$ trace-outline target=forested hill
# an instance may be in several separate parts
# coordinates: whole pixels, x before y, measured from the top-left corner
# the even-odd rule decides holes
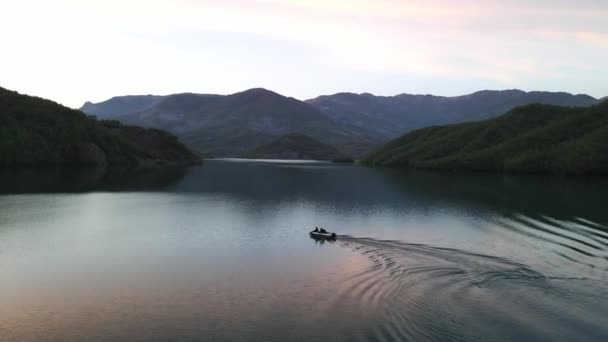
[[[600,104],[585,108],[577,108],[535,104],[516,108],[501,117],[479,122],[425,128],[414,131],[388,143],[365,158],[364,163],[374,165],[450,170],[493,171],[501,172],[608,175],[608,100]]]
[[[246,157],[250,158],[275,159],[300,159],[323,160],[338,160],[347,159],[344,153],[340,152],[338,149],[302,134],[297,133],[293,133],[281,137],[270,143],[256,148],[249,152]]]
[[[70,109],[48,100],[24,95],[0,87],[0,166],[80,165],[132,164],[153,163],[191,163],[197,160],[196,156],[180,143],[176,137],[166,132],[155,129],[146,129],[134,126],[125,126],[115,121],[99,121],[79,111]]]

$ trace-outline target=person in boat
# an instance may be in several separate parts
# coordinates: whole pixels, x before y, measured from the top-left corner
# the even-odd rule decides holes
[[[322,229],[321,227],[320,232],[325,234],[326,233],[328,232],[323,228]]]
[[[318,227],[315,226],[314,232],[319,232],[319,231]]]

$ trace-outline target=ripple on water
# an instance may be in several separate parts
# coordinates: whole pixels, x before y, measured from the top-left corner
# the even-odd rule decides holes
[[[580,218],[574,218],[570,220],[558,219],[544,215],[526,215],[519,214],[496,218],[493,222],[500,229],[524,236],[530,241],[542,243],[543,248],[550,248],[559,259],[554,265],[565,262],[569,264],[577,264],[586,268],[600,270],[604,272],[608,271],[608,227]]]
[[[374,324],[374,329],[355,339],[385,341],[408,340],[447,341],[478,341],[491,340],[498,336],[505,340],[603,340],[608,337],[608,297],[605,282],[589,279],[548,277],[523,264],[503,258],[426,245],[343,236],[338,241],[338,245],[360,254],[369,260],[370,266],[365,270],[345,280],[333,299],[333,309],[367,313]]]

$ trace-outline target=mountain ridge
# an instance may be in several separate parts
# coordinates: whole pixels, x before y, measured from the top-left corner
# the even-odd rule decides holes
[[[305,99],[301,100],[294,97],[286,96],[304,102],[312,101],[319,98],[326,97],[330,97],[340,95],[344,95],[367,96],[385,98],[392,98],[402,96],[427,96],[441,98],[461,98],[482,93],[490,93],[494,92],[498,93],[505,92],[532,93],[540,93],[559,94],[573,96],[582,96],[591,98],[592,100],[601,101],[608,100],[608,96],[597,98],[584,93],[573,93],[562,91],[544,91],[538,90],[526,91],[516,88],[510,89],[484,89],[466,94],[450,96],[430,94],[431,93],[398,93],[394,95],[378,95],[368,92],[364,92],[360,93],[347,91],[321,95],[313,98]],[[189,94],[196,95],[227,96],[232,94],[197,93],[195,92],[183,92],[164,95],[145,94],[137,95],[122,95],[114,96],[106,100],[97,102],[85,101],[82,106],[76,109],[86,112],[97,106],[108,102],[132,98],[163,98],[175,95]],[[251,90],[265,90],[276,94],[280,94],[274,91],[261,87],[254,87],[240,92]]]
[[[481,120],[498,116],[518,106],[533,103],[541,103],[572,106],[587,106],[596,104],[599,100],[587,95],[575,95],[563,92],[522,91],[514,89],[497,91],[484,90],[469,94],[452,97],[429,95],[398,94],[393,96],[377,96],[370,93],[339,93],[302,101],[262,88],[254,88],[228,95],[183,93],[161,96],[150,95],[118,97],[96,104],[88,103],[84,111],[102,118],[111,118],[130,124],[166,129],[177,135],[190,147],[206,154],[225,157],[240,156],[255,147],[267,144],[281,136],[292,133],[301,133],[321,142],[335,147],[349,155],[359,157],[386,142],[412,130],[429,126]],[[122,113],[118,107],[127,102]]]
[[[415,129],[428,126],[480,120],[501,115],[518,106],[534,103],[539,103],[574,106],[587,106],[596,104],[599,100],[587,95],[574,95],[563,92],[547,92],[537,91],[527,92],[515,89],[498,91],[490,90],[484,90],[464,95],[450,97],[431,95],[415,95],[403,93],[392,96],[377,96],[369,94],[340,93],[333,95],[328,95],[306,100],[337,121],[350,121],[362,127],[371,127],[376,133],[391,139]]]
[[[189,146],[207,154],[218,156],[241,156],[253,147],[264,145],[283,135],[291,133],[304,133],[317,140],[344,150],[355,155],[361,155],[372,147],[381,145],[382,140],[366,134],[365,130],[345,124],[338,124],[324,114],[311,104],[262,88],[254,88],[228,95],[223,95],[183,93],[166,96],[152,106],[138,111],[120,115],[112,115],[112,118],[126,123],[166,129],[179,136]]]

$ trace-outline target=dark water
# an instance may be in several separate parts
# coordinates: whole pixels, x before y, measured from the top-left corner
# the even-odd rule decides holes
[[[441,174],[384,170],[320,163],[287,163],[212,161],[201,167],[186,169],[2,171],[0,179],[0,341],[425,341],[607,341],[608,337],[608,181],[600,180]],[[342,234],[335,243],[319,243],[309,238],[307,228],[318,224]]]

